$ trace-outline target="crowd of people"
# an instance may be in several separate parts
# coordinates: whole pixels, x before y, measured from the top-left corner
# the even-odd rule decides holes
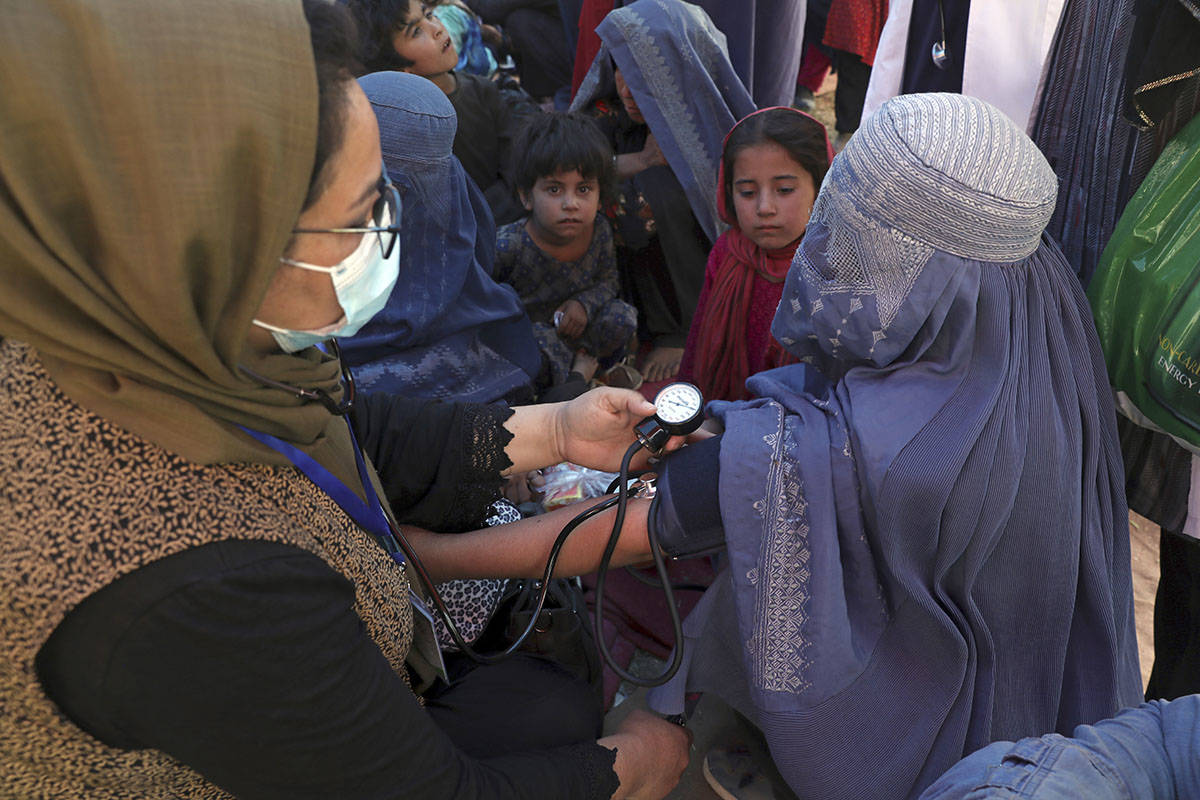
[[[698,693],[721,699],[758,729],[789,792],[800,798],[1189,797],[1197,778],[1198,554],[1189,498],[1193,445],[1115,398],[1091,307],[1119,260],[1120,213],[1191,166],[1168,144],[1200,111],[1200,22],[1173,0],[1068,0],[1004,13],[962,0],[695,0],[210,0],[141,6],[102,0],[17,0],[0,25],[0,586],[0,796],[19,798],[663,798],[695,758],[683,716]],[[670,439],[655,461],[656,487],[582,521],[557,554],[556,577],[651,561],[654,543],[717,530],[714,576],[685,620],[679,670],[607,736],[597,670],[551,649],[481,660],[465,645],[501,649],[512,639],[513,595],[537,587],[556,537],[586,505],[538,506],[542,470],[563,464],[616,472],[661,386],[692,382],[709,402],[700,430]],[[1131,506],[1164,528],[1154,679],[1144,692],[1135,637],[1128,519]],[[837,76],[833,132],[809,112],[831,69]],[[705,768],[720,796],[749,800],[747,780]]]

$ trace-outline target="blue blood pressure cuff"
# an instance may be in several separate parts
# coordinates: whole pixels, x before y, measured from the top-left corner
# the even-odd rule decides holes
[[[709,554],[720,550],[724,544],[724,532],[720,512],[718,487],[721,435],[685,447],[664,457],[659,465],[656,492],[650,508],[648,524],[663,552],[670,558],[684,558]]]

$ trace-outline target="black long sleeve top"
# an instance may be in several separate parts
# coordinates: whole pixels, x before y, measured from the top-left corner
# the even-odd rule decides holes
[[[612,751],[591,743],[485,759],[468,757],[440,730],[374,644],[354,609],[355,587],[320,558],[298,547],[259,540],[229,540],[193,548],[144,566],[90,596],[69,613],[39,652],[36,666],[46,692],[75,723],[109,745],[125,749],[155,748],[171,755],[235,795],[246,798],[603,798],[616,789]],[[507,461],[502,450],[510,435],[500,427],[509,410],[380,397],[366,399],[355,413],[355,429],[393,502],[412,499],[404,514],[410,521],[432,519],[442,508],[453,525],[468,526],[489,504]]]

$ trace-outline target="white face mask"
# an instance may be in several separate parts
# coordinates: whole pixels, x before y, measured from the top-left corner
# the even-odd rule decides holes
[[[298,268],[330,274],[337,298],[344,313],[343,317],[333,324],[314,330],[293,330],[282,328],[254,319],[253,324],[270,331],[281,349],[289,353],[301,350],[333,337],[346,338],[353,336],[376,314],[385,306],[398,277],[400,249],[399,240],[394,243],[389,256],[384,257],[380,236],[373,233],[366,233],[355,250],[343,261],[333,266],[319,266],[281,257],[280,261]],[[384,228],[391,224],[390,214],[385,214],[379,225]]]

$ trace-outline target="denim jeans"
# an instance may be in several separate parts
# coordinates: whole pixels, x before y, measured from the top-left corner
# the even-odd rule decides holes
[[[1114,718],[1076,728],[1071,739],[1055,733],[1016,742],[996,742],[970,755],[948,771],[921,795],[921,800],[988,800],[1026,798],[1037,800],[1170,800],[1200,797],[1200,695],[1190,695],[1174,701],[1155,701],[1122,711]]]

